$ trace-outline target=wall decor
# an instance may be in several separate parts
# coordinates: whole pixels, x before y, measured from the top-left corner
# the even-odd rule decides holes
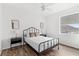
[[[40,28],[43,29],[44,27],[44,23],[42,22],[40,22]]]
[[[44,25],[43,21],[42,23],[41,21],[40,24],[41,33],[43,33]]]
[[[11,20],[12,29],[19,29],[19,20]]]

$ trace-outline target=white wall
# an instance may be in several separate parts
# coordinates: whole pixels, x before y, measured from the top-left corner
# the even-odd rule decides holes
[[[72,34],[74,33],[70,34],[71,33],[67,34],[63,33],[62,35],[61,33],[61,40],[62,38],[61,43],[69,46],[74,47],[79,49],[79,34]]]
[[[1,27],[2,23],[1,24],[2,20],[2,4],[0,4],[0,51],[1,49],[1,45],[2,33],[2,25]]]
[[[46,21],[47,33],[48,36],[51,36],[56,35],[54,36],[58,35],[58,37],[61,36],[62,37],[63,36],[59,34],[61,34],[60,31],[61,30],[60,27],[60,17],[73,14],[75,13],[79,13],[79,6],[78,6],[71,8],[57,13],[56,13],[46,16]],[[60,40],[60,42],[64,44],[64,42],[62,38]],[[79,42],[78,44],[79,41],[79,39],[77,43],[76,41],[75,44],[76,42],[79,47]],[[67,41],[69,40],[64,38],[66,43],[66,41]],[[74,41],[75,41],[75,39],[71,39]],[[76,47],[73,43],[72,47],[74,45]]]
[[[41,10],[40,10],[40,5],[39,4],[4,4],[2,5],[3,12],[2,15],[3,17],[2,17],[2,37],[4,38],[2,39],[2,49],[6,49],[6,48],[9,48],[9,46],[6,45],[10,45],[8,44],[9,41],[7,41],[9,39],[15,35],[12,34],[12,30],[11,30],[11,23],[10,22],[11,19],[18,19],[20,21],[20,29],[18,30],[19,31],[19,35],[22,37],[22,33],[24,29],[32,26],[37,28],[40,29],[40,22],[42,22],[45,23],[44,16],[42,14]],[[44,33],[45,33],[45,29],[44,29]],[[6,43],[4,44],[4,42]],[[7,41],[7,42],[6,42]]]

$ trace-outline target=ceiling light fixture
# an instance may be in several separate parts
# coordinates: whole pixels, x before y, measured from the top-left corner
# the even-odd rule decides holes
[[[42,4],[41,8],[43,12],[46,8],[45,4],[44,3],[40,3]]]

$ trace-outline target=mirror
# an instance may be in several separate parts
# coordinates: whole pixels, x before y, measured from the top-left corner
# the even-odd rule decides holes
[[[19,29],[19,20],[11,20],[12,29]]]

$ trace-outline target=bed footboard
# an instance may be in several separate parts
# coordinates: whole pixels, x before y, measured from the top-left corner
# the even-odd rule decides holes
[[[56,46],[58,46],[58,51],[59,49],[59,38],[56,38],[46,41],[40,43],[38,47],[38,51],[39,53],[44,51],[55,47]],[[43,51],[41,51],[41,45],[43,45]],[[46,44],[47,44],[47,45],[46,46]]]

